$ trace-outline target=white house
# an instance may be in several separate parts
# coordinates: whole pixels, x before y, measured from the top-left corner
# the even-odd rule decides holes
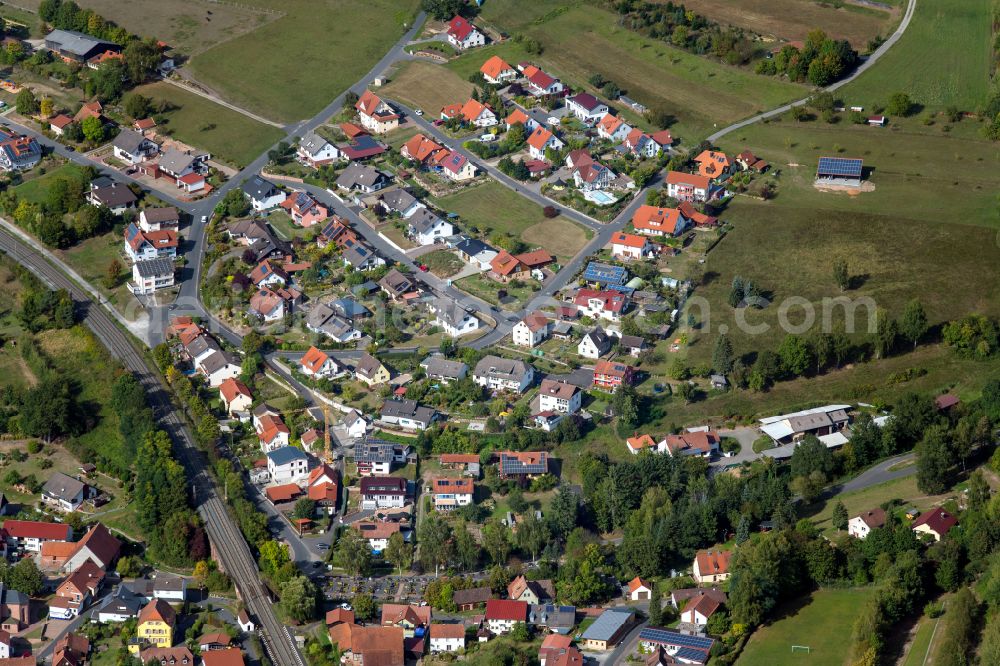
[[[456,16],[448,23],[449,27],[446,34],[449,43],[457,49],[466,49],[483,46],[485,45],[485,37],[481,32],[476,29],[474,25],[461,16]]]
[[[255,629],[255,625],[245,610],[241,610],[236,618],[241,631],[245,633],[253,632]]]
[[[547,316],[537,311],[530,314],[516,324],[512,330],[512,340],[515,345],[530,347],[534,347],[539,344],[547,338],[549,333],[549,322]]]
[[[391,508],[402,508],[406,505],[407,483],[405,479],[394,477],[365,477],[360,480],[360,488],[361,506],[363,510],[371,510]]]
[[[409,236],[422,246],[431,245],[444,238],[454,234],[454,227],[451,223],[432,213],[424,207],[413,213],[408,221]]]
[[[488,355],[482,358],[474,368],[473,377],[475,383],[490,390],[505,390],[520,394],[524,392],[533,383],[534,375],[534,370],[532,366],[520,360],[507,359],[492,355]]]
[[[567,108],[580,120],[589,125],[594,125],[606,115],[609,110],[608,106],[589,93],[581,93],[566,99]]]
[[[617,232],[612,235],[611,243],[612,245],[612,256],[622,259],[629,260],[638,260],[655,256],[657,246],[653,244],[647,236],[621,232]]]
[[[328,140],[314,132],[308,132],[301,140],[297,149],[297,156],[299,161],[314,168],[332,163],[341,160],[343,156],[340,150]]]
[[[449,511],[462,506],[467,506],[473,503],[474,485],[473,479],[466,477],[459,478],[451,477],[439,477],[432,481],[432,491],[434,508],[439,511]]]
[[[460,114],[466,122],[476,127],[484,128],[493,126],[498,124],[498,120],[496,115],[490,107],[476,100],[470,98],[461,108]]]
[[[876,508],[864,512],[851,518],[848,523],[848,531],[849,535],[859,539],[865,539],[872,530],[885,526],[886,516],[884,509]]]
[[[533,96],[554,95],[558,94],[565,90],[565,85],[556,78],[551,76],[536,66],[529,64],[519,64],[518,68],[526,80],[528,90]]]
[[[541,382],[539,394],[539,408],[540,412],[548,411],[569,414],[575,414],[581,408],[582,392],[577,386],[564,382],[546,379]]]
[[[176,256],[179,243],[178,235],[175,231],[165,230],[146,232],[142,232],[135,223],[131,222],[124,230],[124,248],[127,255],[132,262],[163,257],[172,259]]]
[[[540,160],[544,160],[546,149],[561,150],[565,145],[562,141],[546,128],[539,126],[530,134],[527,140],[530,156],[535,159]]]
[[[220,397],[223,402],[227,414],[231,415],[236,412],[243,412],[249,410],[252,406],[253,396],[249,388],[240,380],[234,378],[225,380],[219,387]]]
[[[607,113],[598,121],[597,128],[599,137],[611,141],[616,142],[623,141],[629,134],[632,130],[631,126],[618,116]]]
[[[711,179],[705,176],[674,171],[669,171],[666,178],[667,192],[669,196],[680,201],[704,202],[709,199],[711,191]]]
[[[160,208],[146,208],[140,211],[139,218],[139,227],[141,231],[146,232],[158,231],[166,229],[176,231],[180,223],[180,217],[176,207],[162,207]]]
[[[597,327],[585,334],[578,345],[578,354],[586,358],[597,359],[608,352],[611,347],[611,341],[609,337],[602,328]]]
[[[297,483],[308,476],[308,457],[301,449],[290,446],[283,446],[267,453],[267,468],[274,483],[279,484]]]
[[[362,437],[366,434],[369,427],[369,423],[365,417],[357,410],[351,410],[345,417],[342,424],[346,430],[349,437],[354,438],[358,438]]]
[[[430,649],[431,653],[451,652],[457,652],[465,648],[465,628],[463,624],[459,623],[446,624],[438,623],[432,623],[429,628],[430,640]]]
[[[172,259],[167,257],[156,258],[136,261],[132,267],[132,280],[128,285],[130,290],[137,295],[146,295],[151,294],[158,290],[171,287],[175,284],[174,264]]]
[[[652,584],[638,577],[636,577],[628,583],[628,596],[630,601],[647,601],[651,598],[652,590]]]
[[[713,595],[700,595],[691,598],[685,606],[680,615],[681,622],[701,627],[705,627],[708,623],[709,619],[719,608],[721,604],[717,597]]]
[[[340,372],[340,367],[335,360],[325,353],[317,348],[313,346],[306,352],[300,360],[300,369],[302,373],[309,377],[322,378],[332,378]]]
[[[730,574],[729,568],[732,551],[720,550],[699,550],[696,554],[693,566],[692,577],[697,584],[723,582],[729,578]]]
[[[279,190],[276,185],[258,175],[254,175],[242,184],[241,188],[244,194],[249,200],[253,209],[258,212],[267,210],[279,206],[286,198],[286,194]]]
[[[499,56],[492,56],[481,66],[480,71],[487,82],[495,85],[499,85],[511,81],[517,77],[517,71]]]
[[[150,139],[135,131],[128,129],[123,129],[113,142],[113,151],[115,157],[130,165],[136,165],[153,156],[158,152],[158,145]]]
[[[528,611],[528,605],[525,601],[509,599],[491,599],[487,601],[484,617],[486,628],[495,635],[510,633],[516,624],[526,622]]]
[[[290,445],[290,430],[284,423],[279,413],[264,402],[252,411],[252,421],[263,451],[267,453]]]
[[[450,151],[437,162],[441,175],[450,180],[460,182],[475,178],[478,173],[478,170],[474,163],[457,151]]]
[[[214,351],[195,367],[206,376],[210,387],[216,388],[222,384],[226,379],[238,377],[242,371],[240,360],[228,351]]]
[[[399,126],[399,116],[392,107],[369,90],[365,90],[359,98],[355,106],[358,112],[361,125],[370,132],[379,133],[389,132]]]
[[[435,315],[434,325],[439,326],[449,337],[459,337],[477,331],[480,323],[477,317],[467,312],[451,301],[440,299],[430,306]]]

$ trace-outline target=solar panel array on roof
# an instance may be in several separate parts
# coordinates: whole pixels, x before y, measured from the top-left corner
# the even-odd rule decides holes
[[[685,634],[671,630],[647,627],[640,632],[639,640],[654,642],[685,648],[692,648],[696,650],[710,650],[714,643],[714,639],[708,637]]]
[[[863,160],[851,158],[820,157],[817,172],[817,177],[828,176],[854,178],[861,178]]]
[[[132,241],[136,236],[139,232],[139,228],[134,223],[130,223],[126,230],[126,237],[128,241]]]
[[[612,291],[626,295],[630,296],[637,290],[633,287],[628,287],[621,285],[607,285],[607,290]]]
[[[543,451],[537,463],[526,463],[516,457],[502,453],[500,457],[501,467],[507,474],[544,474],[548,472],[547,457]]]
[[[597,282],[609,285],[623,285],[627,277],[627,272],[625,268],[591,261],[588,265],[583,275],[583,279],[587,281]]]

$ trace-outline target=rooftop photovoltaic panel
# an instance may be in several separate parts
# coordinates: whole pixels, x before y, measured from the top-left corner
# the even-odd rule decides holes
[[[818,176],[831,176],[855,178],[861,178],[862,174],[862,165],[863,161],[860,159],[828,157],[820,157],[817,172]]]
[[[625,282],[627,275],[626,269],[622,267],[613,266],[597,262],[590,262],[587,267],[583,275],[583,280],[610,284],[621,285]]]
[[[640,632],[639,640],[655,642],[677,646],[684,648],[692,648],[698,650],[709,650],[714,643],[714,639],[702,636],[695,636],[664,629],[651,628],[647,627]]]

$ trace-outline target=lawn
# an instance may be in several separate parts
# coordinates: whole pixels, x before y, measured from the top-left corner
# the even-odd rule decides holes
[[[544,217],[541,207],[496,181],[488,180],[479,185],[464,189],[454,194],[431,200],[435,205],[449,212],[457,213],[462,219],[462,226],[487,237],[494,232],[509,233],[529,244],[542,246],[561,260],[568,259],[577,253],[592,235],[583,227],[569,220],[556,218],[550,220]]]
[[[122,256],[123,240],[120,234],[113,231],[102,235],[84,240],[65,250],[58,250],[54,252],[81,276],[84,280],[111,300],[113,307],[130,321],[134,321],[144,313],[142,306],[127,288],[126,284],[131,278],[131,270],[128,263]],[[122,266],[120,278],[114,289],[108,289],[104,282],[108,267],[116,258]]]
[[[511,34],[523,34],[539,41],[545,50],[540,56],[526,53],[521,44],[510,41],[463,56],[446,64],[464,80],[492,54],[497,53],[510,63],[526,60],[535,61],[569,84],[582,87],[595,72],[616,83],[627,95],[649,107],[661,107],[678,119],[672,131],[688,145],[694,145],[717,125],[721,126],[804,95],[806,88],[776,78],[757,76],[751,70],[732,67],[672,47],[664,42],[645,37],[620,27],[614,14],[588,4],[565,7],[565,3],[554,0],[513,0],[487,3],[483,6],[483,18]]]
[[[167,100],[174,108],[157,117],[159,126],[156,131],[164,132],[177,139],[194,147],[208,151],[216,158],[240,166],[246,165],[281,139],[285,135],[280,129],[260,123],[242,114],[217,104],[207,99],[166,83],[154,83],[137,88],[138,92],[155,100]]]
[[[509,284],[502,284],[482,274],[478,274],[455,281],[455,286],[470,294],[494,305],[500,305],[504,310],[516,311],[522,309],[531,299],[536,291],[531,286],[537,286],[536,282],[530,281],[521,286],[516,287]],[[498,290],[505,290],[512,300],[501,305],[498,296]]]
[[[806,515],[820,530],[832,535],[836,532],[831,522],[833,510],[837,502],[843,502],[849,516],[854,516],[869,509],[876,508],[889,501],[896,500],[903,502],[902,508],[916,507],[922,511],[935,505],[948,494],[930,497],[918,489],[915,473],[911,475],[866,488],[862,490],[839,494],[833,497],[806,508]],[[815,511],[814,515],[808,515],[810,510]]]
[[[414,109],[422,109],[429,118],[439,118],[442,107],[454,103],[464,103],[470,96],[474,87],[467,79],[458,77],[453,71],[440,65],[416,61],[404,63],[391,78],[389,83],[378,92],[389,99],[396,99]]]
[[[850,635],[858,610],[872,593],[873,588],[857,588],[853,589],[821,589],[811,594],[804,606],[786,605],[784,617],[757,630],[751,637],[737,662],[737,666],[783,666],[787,664],[804,664],[810,666],[842,666],[847,660],[845,637]],[[794,645],[810,647],[810,652],[798,651],[793,653],[790,648]]]
[[[23,182],[13,188],[19,199],[24,199],[41,205],[45,203],[49,188],[51,183],[59,179],[83,180],[83,167],[70,163],[56,164],[42,162],[46,168],[44,174],[40,173],[40,169],[36,169],[27,173]]]
[[[930,108],[939,109],[951,104],[963,110],[977,111],[987,96],[991,71],[991,0],[936,0],[932,2],[918,2],[912,22],[898,43],[871,69],[840,91],[848,105],[862,105],[869,107],[877,103],[884,104],[888,95],[896,91],[906,91],[914,101]]]
[[[457,255],[450,251],[442,249],[420,256],[419,260],[422,264],[426,265],[433,274],[442,278],[448,278],[456,274],[461,271],[465,264]]]
[[[251,32],[223,42],[192,58],[188,66],[197,80],[218,91],[231,101],[269,118],[289,122],[304,119],[316,113],[370,70],[386,53],[412,22],[419,3],[415,0],[342,0],[318,5],[311,0],[247,0],[254,7],[282,12],[282,16]]]

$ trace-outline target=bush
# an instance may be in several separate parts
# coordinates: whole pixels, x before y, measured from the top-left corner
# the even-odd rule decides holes
[[[31,440],[33,441],[28,442],[27,447],[28,452],[32,454],[38,454],[42,449],[42,442],[35,440]]]
[[[548,205],[543,208],[543,213],[544,217],[551,219],[559,215],[559,210],[555,207],[551,205]]]

